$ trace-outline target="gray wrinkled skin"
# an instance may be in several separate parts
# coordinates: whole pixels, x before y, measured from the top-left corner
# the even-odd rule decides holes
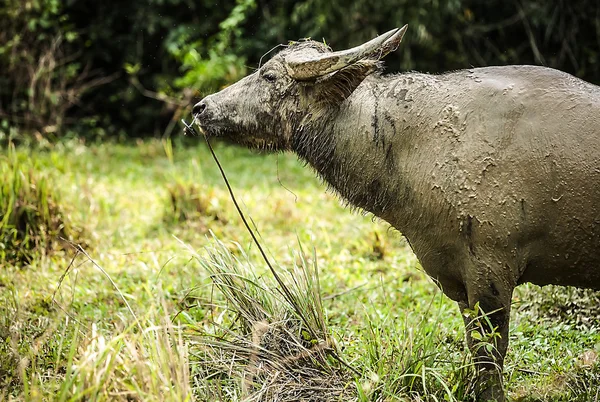
[[[504,400],[501,371],[508,342],[508,322],[512,291],[519,283],[554,284],[600,289],[600,88],[557,70],[531,66],[516,66],[477,68],[435,76],[415,73],[380,76],[375,60],[363,60],[336,73],[310,81],[295,81],[287,76],[283,57],[288,52],[323,52],[328,50],[316,42],[307,42],[286,49],[253,74],[218,93],[205,98],[206,109],[197,117],[208,136],[227,136],[247,146],[295,152],[352,206],[359,207],[385,220],[405,235],[425,270],[463,310],[479,303],[501,335],[492,354],[474,346],[469,334],[468,339],[479,368],[479,400]],[[464,318],[471,334],[473,316]]]

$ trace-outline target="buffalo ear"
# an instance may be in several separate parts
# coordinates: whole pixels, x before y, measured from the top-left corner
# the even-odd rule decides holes
[[[366,77],[379,69],[380,62],[370,59],[364,59],[348,66],[330,75],[323,77],[316,81],[314,85],[316,93],[317,101],[336,105],[347,99]]]

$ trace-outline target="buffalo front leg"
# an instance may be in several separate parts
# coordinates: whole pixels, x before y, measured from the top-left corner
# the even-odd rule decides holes
[[[478,283],[473,289],[468,289],[468,302],[458,302],[465,325],[467,342],[475,363],[477,376],[476,383],[477,400],[485,402],[490,401],[505,401],[503,383],[503,364],[508,345],[508,335],[510,312],[510,305],[513,288],[507,289],[505,285],[504,290],[494,281],[490,280]]]

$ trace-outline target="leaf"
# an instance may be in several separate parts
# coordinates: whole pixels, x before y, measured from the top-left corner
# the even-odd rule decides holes
[[[138,63],[134,64],[126,63],[124,64],[124,68],[127,74],[130,75],[135,75],[140,71],[141,67],[142,66]]]

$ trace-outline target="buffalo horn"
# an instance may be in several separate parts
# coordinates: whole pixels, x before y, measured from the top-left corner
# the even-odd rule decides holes
[[[388,54],[398,49],[404,35],[409,25],[405,25],[398,30],[388,39],[385,42],[379,49],[375,49],[372,53],[367,56],[367,58],[379,60],[383,58]]]
[[[397,48],[407,28],[406,24],[404,27],[392,30],[356,47],[350,49],[334,52],[318,54],[317,56],[309,57],[296,54],[292,54],[285,59],[287,70],[291,77],[299,80],[315,78],[339,70],[360,60],[366,58],[375,58],[379,59]]]

